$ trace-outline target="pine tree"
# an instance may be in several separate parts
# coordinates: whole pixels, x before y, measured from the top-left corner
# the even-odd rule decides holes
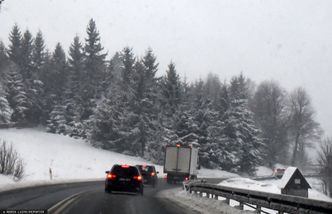
[[[47,54],[45,50],[45,44],[43,36],[41,31],[38,31],[38,32],[35,38],[33,46],[32,59],[33,73],[34,79],[40,79],[41,73],[43,69],[43,65],[45,64]]]
[[[16,65],[12,64],[9,68],[7,87],[8,89],[7,99],[10,105],[13,110],[12,119],[13,122],[17,122],[22,123],[26,122],[26,112],[28,108],[28,104],[24,85],[22,77],[18,71],[18,69]]]
[[[165,107],[164,108],[166,114],[171,115],[175,113],[178,109],[179,105],[181,101],[181,84],[179,76],[176,71],[175,66],[175,64],[171,62],[168,66],[168,70],[166,71],[166,75],[163,79],[161,84],[163,97],[162,98],[162,103]]]
[[[93,117],[93,127],[91,137],[93,145],[103,147],[101,148],[122,152],[125,150],[119,143],[121,141],[120,128],[120,123],[122,114],[121,110],[117,104],[116,99],[111,97],[105,99],[99,104]]]
[[[11,122],[11,118],[13,111],[9,105],[8,101],[7,101],[5,92],[1,83],[0,84],[0,124],[7,124]]]
[[[84,52],[85,56],[84,65],[85,71],[84,76],[84,80],[82,85],[83,89],[83,95],[82,100],[84,100],[83,107],[82,119],[86,120],[93,114],[93,110],[96,106],[95,105],[95,99],[100,98],[102,94],[104,84],[103,81],[105,80],[106,72],[105,58],[107,54],[103,53],[103,48],[100,41],[100,36],[96,26],[95,22],[92,18],[89,22],[87,29],[87,37],[85,40]]]
[[[64,51],[60,43],[58,43],[52,55],[50,67],[48,70],[43,71],[42,81],[44,82],[46,87],[45,87],[47,95],[53,99],[56,99],[57,101],[61,101],[63,97],[64,91],[66,85],[67,79],[67,65],[66,56]]]
[[[73,42],[70,47],[69,51],[68,68],[68,76],[65,92],[64,104],[65,108],[65,115],[67,127],[68,128],[67,132],[72,136],[79,137],[84,137],[80,134],[83,134],[83,130],[78,130],[84,126],[81,123],[81,116],[83,112],[82,97],[83,96],[82,91],[82,85],[84,70],[84,60],[83,47],[80,41],[78,36],[76,36]]]
[[[26,30],[21,41],[21,64],[20,64],[22,72],[23,79],[27,82],[31,81],[32,77],[32,64],[33,42],[33,38],[29,30]]]
[[[46,128],[48,132],[60,134],[67,134],[67,128],[65,114],[65,109],[63,105],[59,104],[57,104],[57,106],[56,104],[51,112],[50,113],[48,122],[47,120],[47,124]]]
[[[100,36],[96,26],[95,22],[92,18],[89,22],[87,29],[87,36],[85,45],[84,49],[85,57],[86,81],[88,81],[86,91],[89,95],[87,96],[90,98],[100,97],[100,92],[104,89],[100,86],[104,85],[102,83],[103,79],[104,80],[106,68],[105,63],[105,58],[107,54],[102,53],[104,49],[101,44],[100,40]]]
[[[10,44],[8,50],[8,55],[10,60],[16,64],[16,65],[21,66],[22,60],[22,56],[21,45],[22,36],[19,28],[17,24],[16,23],[13,27],[11,32],[9,36]]]
[[[1,76],[0,80],[0,84],[5,88],[7,79],[7,72],[9,65],[9,60],[7,56],[7,51],[5,46],[3,42],[1,40],[0,43],[0,76]]]

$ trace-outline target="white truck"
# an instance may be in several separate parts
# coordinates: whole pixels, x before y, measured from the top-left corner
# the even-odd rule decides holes
[[[198,148],[194,148],[193,146],[183,146],[179,144],[175,146],[166,146],[164,166],[164,171],[167,175],[167,183],[175,183],[178,181],[182,181],[192,179],[196,179],[197,177],[199,165],[198,164]]]

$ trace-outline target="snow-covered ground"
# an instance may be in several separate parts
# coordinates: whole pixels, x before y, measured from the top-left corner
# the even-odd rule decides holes
[[[174,202],[181,206],[188,208],[189,208],[189,210],[197,211],[194,213],[213,214],[221,214],[219,213],[228,214],[252,213],[253,212],[243,211],[235,208],[228,205],[222,201],[220,200],[215,200],[209,199],[205,197],[200,197],[193,194],[190,194],[186,191],[179,188],[175,189],[170,189],[162,191],[158,194],[158,197],[165,198]]]
[[[138,157],[129,156],[92,147],[89,143],[81,139],[74,139],[67,136],[59,135],[48,133],[41,129],[0,129],[0,139],[11,143],[23,159],[25,164],[25,177],[17,183],[7,176],[0,175],[0,191],[19,187],[49,183],[55,183],[82,180],[91,180],[104,179],[105,175],[105,171],[110,169],[113,164],[150,164],[150,162]],[[273,193],[280,193],[280,180],[275,179],[262,181],[257,181],[241,177],[239,175],[219,170],[200,169],[199,172],[199,178],[221,178],[225,179],[219,185],[248,189]],[[213,213],[221,208],[226,210],[230,209],[228,213],[235,213],[234,208],[229,208],[220,201],[201,198],[187,194],[184,190],[177,189],[162,191],[160,196],[172,200],[176,200],[181,199],[184,206],[188,206],[198,211],[203,209],[205,213]],[[309,178],[308,181],[313,188],[309,192],[309,197],[320,200],[332,201],[332,199],[319,192],[321,185],[318,179],[313,178]],[[268,176],[272,174],[272,170],[264,167],[259,167],[257,173],[260,176]],[[160,177],[164,177],[162,166],[156,166]],[[53,174],[53,180],[50,182],[49,170],[51,167]],[[236,202],[231,201],[231,205],[236,205]],[[205,210],[208,205],[210,210]]]
[[[231,178],[223,181],[218,184],[222,186],[223,186],[239,188],[252,190],[265,192],[272,193],[281,194],[281,190],[280,187],[281,180],[279,179],[275,179],[260,181],[258,181],[246,178],[239,177],[237,178]],[[312,187],[312,189],[309,189],[309,198],[318,200],[322,200],[332,202],[332,198],[330,198],[319,191],[317,184],[320,180],[313,178],[309,178],[311,179],[307,179],[307,180]]]
[[[88,143],[81,139],[74,139],[67,136],[52,134],[40,129],[0,129],[0,139],[12,144],[25,163],[25,175],[23,179],[17,183],[13,182],[9,177],[4,176],[0,176],[0,191],[8,188],[8,183],[17,186],[26,185],[34,183],[42,183],[50,181],[49,169],[51,168],[53,176],[53,182],[73,180],[80,180],[103,179],[105,176],[105,171],[110,169],[113,164],[150,164],[150,162],[138,157],[134,157],[121,154],[92,147]],[[162,166],[157,166],[157,170],[160,172],[160,176],[163,176],[162,170]]]
[[[12,144],[22,158],[25,164],[25,176],[21,181],[15,182],[7,176],[0,175],[0,191],[16,187],[39,184],[65,182],[69,181],[105,179],[105,171],[110,169],[113,164],[152,164],[141,158],[121,154],[92,147],[89,143],[81,139],[74,139],[67,136],[48,133],[41,129],[16,129],[0,129],[0,140],[4,140]],[[235,177],[238,175],[218,170],[201,169],[199,172],[199,177],[204,178],[226,178]],[[164,177],[163,171],[163,167],[156,165],[160,177]],[[49,171],[50,167],[53,175],[53,179],[51,182]]]

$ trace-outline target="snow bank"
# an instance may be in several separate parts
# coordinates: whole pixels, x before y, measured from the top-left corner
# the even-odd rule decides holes
[[[210,214],[218,214],[222,213],[233,214],[247,213],[251,213],[253,212],[243,211],[239,210],[224,203],[220,200],[209,199],[204,197],[200,197],[193,194],[190,194],[186,191],[179,188],[174,188],[176,189],[170,189],[162,191],[158,193],[158,197],[170,200],[176,203],[180,206],[188,208],[194,211],[191,213],[199,212],[197,213]]]
[[[219,183],[218,185],[237,188],[241,188],[251,190],[260,191],[270,193],[281,194],[280,184],[281,180],[277,179],[274,179],[262,181],[257,181],[246,178],[240,178],[242,177],[238,178],[234,178],[228,179]],[[309,198],[319,200],[327,201],[332,202],[332,198],[330,198],[319,191],[320,190],[314,189],[309,189]],[[308,179],[309,184],[313,187],[317,186],[316,185],[312,185],[313,182],[318,182],[317,179]]]
[[[263,166],[260,166],[256,168],[257,172],[256,170],[256,176],[260,177],[265,176],[271,176],[273,174],[273,170],[267,167]]]
[[[121,154],[92,147],[89,143],[81,139],[74,139],[66,136],[48,133],[41,129],[32,128],[22,129],[16,129],[0,129],[0,139],[12,143],[14,147],[22,158],[25,164],[25,177],[19,182],[14,182],[10,177],[0,176],[0,191],[18,187],[23,187],[33,185],[39,185],[63,182],[70,182],[88,180],[99,180],[105,178],[105,171],[110,169],[115,164],[153,164],[141,158]],[[217,170],[201,169],[199,172],[199,177],[206,178],[228,178],[238,176],[235,174]],[[164,177],[163,170],[163,166],[155,165],[159,173],[158,177]],[[49,169],[52,169],[52,182],[50,179]]]
[[[219,178],[224,179],[228,178],[239,177],[239,175],[225,171],[220,170],[216,170],[201,168],[199,171],[198,177],[201,178]]]
[[[34,129],[2,129],[0,132],[0,139],[5,140],[12,144],[22,158],[25,164],[25,175],[23,179],[14,186],[18,186],[22,183],[39,183],[43,181],[50,181],[49,169],[52,169],[53,180],[62,181],[77,179],[83,180],[100,179],[105,178],[105,171],[110,169],[113,164],[151,164],[140,157],[134,157],[125,155],[92,147],[88,143],[81,139],[74,139],[67,136],[53,134],[47,133],[42,130]],[[0,192],[5,185],[12,184],[11,179],[0,177]],[[162,166],[156,166],[158,171],[162,174]]]

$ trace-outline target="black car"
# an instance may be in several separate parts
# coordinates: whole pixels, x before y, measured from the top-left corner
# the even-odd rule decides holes
[[[144,184],[149,184],[153,186],[151,187],[155,187],[157,184],[158,179],[157,174],[159,173],[155,168],[153,165],[137,165],[137,166],[141,173],[143,177],[143,180]]]
[[[117,165],[117,164],[112,167],[111,171],[106,171],[107,174],[105,184],[105,192],[109,193],[118,191],[121,192],[134,192],[139,193],[143,196],[143,178],[139,170],[136,166],[122,165]]]

